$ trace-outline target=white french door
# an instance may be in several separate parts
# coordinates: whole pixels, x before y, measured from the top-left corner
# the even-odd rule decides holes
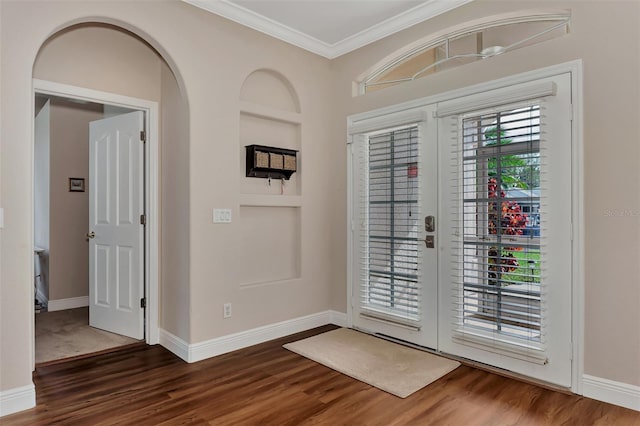
[[[433,109],[419,108],[382,121],[374,120],[364,121],[352,126],[351,169],[359,171],[353,178],[352,197],[352,288],[351,298],[353,326],[367,331],[384,335],[434,349],[437,344],[437,264],[436,234],[437,198],[437,129],[432,118]]]
[[[451,213],[441,232],[441,254],[446,261],[441,262],[440,301],[441,308],[439,350],[566,387],[572,386],[572,184],[571,75],[565,74],[469,96],[438,104],[441,163],[450,183],[441,188],[441,210]]]
[[[572,92],[570,72],[532,80],[493,85],[491,90],[474,89],[455,93],[419,107],[398,107],[396,112],[375,111],[350,118],[350,238],[349,287],[351,324],[355,327],[472,360],[565,387],[572,387],[572,306],[574,246],[571,238],[575,216],[573,186]]]
[[[140,303],[143,296],[144,228],[140,220],[144,211],[143,196],[143,145],[141,138],[144,122],[143,112],[138,111],[96,121],[90,123],[89,214],[89,313],[91,326],[137,339],[144,339],[144,310]]]

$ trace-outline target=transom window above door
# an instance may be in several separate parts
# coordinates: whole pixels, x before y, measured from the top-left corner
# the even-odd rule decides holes
[[[455,67],[488,58],[565,35],[569,32],[570,13],[566,12],[541,12],[523,16],[495,17],[479,24],[472,24],[430,37],[406,47],[399,52],[382,61],[358,81],[360,95],[417,79]]]

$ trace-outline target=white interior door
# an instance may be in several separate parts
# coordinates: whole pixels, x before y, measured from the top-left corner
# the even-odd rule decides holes
[[[437,133],[436,122],[432,117],[432,108],[422,108],[418,111],[406,112],[399,117],[400,123],[372,120],[362,131],[354,133],[352,145],[352,222],[351,319],[354,327],[431,348],[437,348],[437,274],[436,215],[438,210],[437,199]]]
[[[144,310],[141,306],[141,300],[144,296],[143,264],[144,260],[144,228],[139,217],[144,213],[143,192],[143,145],[140,132],[144,129],[144,112],[138,111],[90,123],[89,220],[90,227],[89,232],[89,306],[91,326],[137,339],[144,339]]]

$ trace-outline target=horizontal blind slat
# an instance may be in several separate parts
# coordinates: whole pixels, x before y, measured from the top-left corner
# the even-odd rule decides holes
[[[418,168],[419,161],[418,128],[416,125],[370,136],[360,152],[361,164],[366,168],[362,172],[360,206],[361,218],[364,228],[360,243],[363,252],[360,291],[360,306],[370,316],[375,316],[377,311],[387,321],[391,317],[411,322],[420,316],[421,297],[420,280],[419,210],[420,206]]]

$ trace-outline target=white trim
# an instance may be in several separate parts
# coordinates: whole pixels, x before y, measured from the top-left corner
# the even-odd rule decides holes
[[[468,3],[473,0],[427,0],[426,2],[395,16],[390,18],[332,45],[332,56],[328,59],[333,59],[342,55],[358,49],[364,46],[417,24],[423,22]]]
[[[189,344],[182,339],[163,329],[159,329],[159,344],[177,356],[184,360],[188,362],[189,356]]]
[[[341,326],[346,322],[346,314],[330,310],[256,328],[197,343],[191,344],[165,330],[160,330],[160,344],[167,349],[185,361],[191,363],[199,361],[275,339],[329,324],[335,324]]]
[[[561,64],[555,65],[540,69],[517,74],[499,79],[481,83],[466,87],[434,95],[368,111],[351,115],[347,117],[348,126],[352,124],[366,119],[378,117],[410,109],[422,107],[429,105],[447,101],[462,97],[524,83],[569,72],[573,75],[582,67],[582,60],[576,60]]]
[[[52,311],[57,311],[85,307],[89,305],[89,296],[81,296],[77,297],[51,300],[48,301],[47,310],[51,312]]]
[[[12,414],[21,411],[35,407],[36,403],[35,385],[31,384],[29,385],[0,392],[0,417]]]
[[[583,385],[583,396],[612,404],[638,411],[640,411],[640,386],[633,385],[588,375],[582,375]]]
[[[146,275],[145,292],[147,300],[145,336],[147,344],[157,344],[159,340],[158,318],[159,306],[159,223],[157,214],[160,210],[159,201],[159,107],[158,102],[86,88],[37,79],[33,79],[33,94],[38,93],[76,99],[144,111],[145,115],[145,126],[148,137],[145,146],[147,162],[145,181],[145,210],[147,217],[145,244],[146,248]],[[51,303],[56,301],[49,301],[49,310],[51,310]]]
[[[346,279],[347,287],[347,326],[353,329],[353,300],[352,296],[353,280],[352,278],[355,272],[354,259],[354,235],[355,225],[353,216],[354,212],[354,205],[356,205],[354,185],[354,170],[353,172],[354,150],[353,143],[360,138],[349,134],[349,129],[352,124],[352,120],[348,116],[347,121],[347,130],[346,134],[347,140],[346,160],[347,176],[347,219],[346,223],[347,247],[347,275]]]
[[[332,45],[319,40],[304,33],[227,0],[182,0],[185,2],[199,8],[218,15],[255,30],[311,52],[330,59],[334,58]]]
[[[421,108],[416,108],[418,109],[405,110],[376,117],[350,122],[348,126],[348,134],[352,135],[384,129],[388,129],[405,125],[426,121],[428,118],[427,111]]]
[[[329,313],[330,323],[341,327],[347,327],[348,325],[347,315],[346,313],[330,310]]]
[[[572,295],[572,305],[573,309],[572,318],[572,354],[573,358],[572,385],[572,392],[582,395],[583,389],[584,361],[584,320],[585,316],[584,309],[585,256],[584,237],[585,233],[584,222],[584,154],[583,131],[583,84],[582,61],[575,61],[566,65],[571,72],[572,114],[572,143],[576,144],[572,148],[572,164],[573,224],[572,234],[573,242],[572,274],[573,278]]]
[[[514,103],[556,95],[557,88],[555,82],[535,82],[526,86],[519,85],[515,87],[507,87],[493,91],[489,94],[483,93],[461,99],[456,99],[451,101],[439,103],[437,108],[436,117],[440,118],[470,111],[476,111],[488,108],[495,108]]]
[[[227,0],[182,0],[187,3],[238,23],[329,59],[333,59],[407,28],[470,2],[471,0],[428,0],[421,4],[397,15],[383,21],[333,44],[322,41],[316,38]]]

